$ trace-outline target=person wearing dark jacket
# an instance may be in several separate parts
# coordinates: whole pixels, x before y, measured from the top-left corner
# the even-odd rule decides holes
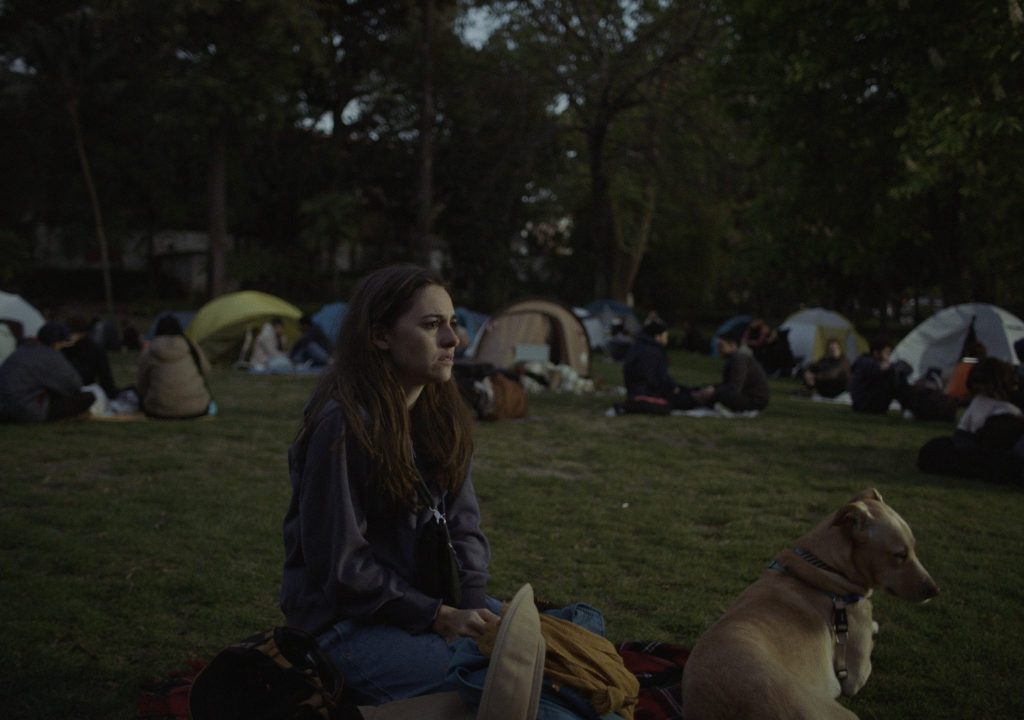
[[[82,382],[78,373],[59,351],[70,342],[70,332],[64,324],[50,322],[43,325],[37,333],[37,339],[25,339],[0,366],[0,420],[34,423],[58,420],[79,415],[89,410],[96,398],[92,393],[81,391]]]
[[[717,385],[705,387],[692,393],[696,403],[712,407],[719,403],[734,412],[759,411],[768,406],[770,394],[766,373],[749,349],[742,344],[742,329],[737,329],[719,336],[717,343],[718,354],[726,360],[723,369],[723,381]]]
[[[326,366],[333,351],[333,344],[318,324],[314,322],[311,316],[305,314],[299,322],[302,335],[293,345],[290,355],[292,362],[299,365],[307,363],[314,367]]]
[[[888,412],[891,402],[905,394],[906,378],[909,368],[902,364],[891,364],[890,359],[893,345],[887,340],[880,338],[872,341],[868,353],[863,354],[852,365],[849,386],[853,410],[857,412],[880,414]]]
[[[490,547],[480,527],[480,512],[470,475],[473,420],[451,377],[457,340],[451,297],[433,274],[416,266],[397,266],[380,269],[364,278],[351,299],[334,356],[304,411],[300,430],[288,454],[292,496],[283,524],[285,556],[280,602],[288,624],[311,633],[342,674],[357,703],[371,705],[448,689],[446,675],[455,637],[478,638],[488,624],[497,622],[500,603],[486,595]]]
[[[836,338],[829,338],[826,343],[825,353],[821,358],[807,366],[803,374],[803,379],[806,387],[810,390],[816,392],[823,397],[834,398],[846,391],[849,383],[851,368],[840,343]]]
[[[71,333],[71,344],[61,350],[62,354],[78,372],[84,385],[98,384],[110,399],[116,398],[119,391],[114,381],[108,357],[106,351],[90,338],[88,322],[82,316],[73,316],[68,321],[68,326]]]
[[[623,366],[623,375],[628,399],[633,403],[642,403],[663,405],[667,411],[673,409],[690,409],[696,406],[688,388],[679,385],[668,373],[668,356],[665,348],[668,341],[667,325],[657,316],[652,314],[643,325],[641,333],[628,349]]]

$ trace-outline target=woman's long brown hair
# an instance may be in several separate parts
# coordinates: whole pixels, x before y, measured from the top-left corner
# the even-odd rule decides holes
[[[327,401],[336,400],[344,410],[346,431],[352,433],[365,450],[370,461],[369,488],[378,490],[385,501],[397,508],[408,508],[416,504],[417,472],[413,457],[414,446],[422,464],[430,466],[440,489],[457,492],[468,472],[473,449],[472,431],[473,420],[453,381],[427,384],[411,409],[406,409],[406,397],[390,354],[377,348],[372,341],[374,330],[392,328],[401,315],[408,310],[419,290],[432,285],[443,286],[439,278],[425,269],[411,265],[396,265],[377,270],[364,278],[357,287],[348,306],[337,341],[333,362],[324,373],[307,408],[298,437],[301,443],[312,435],[317,417]],[[337,438],[339,450],[344,438]]]

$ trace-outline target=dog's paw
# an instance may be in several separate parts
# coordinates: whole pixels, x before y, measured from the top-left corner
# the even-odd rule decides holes
[[[879,626],[877,621],[872,621],[872,635],[878,635],[879,633]]]

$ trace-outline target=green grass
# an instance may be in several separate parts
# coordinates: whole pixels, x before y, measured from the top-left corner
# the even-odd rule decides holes
[[[1016,488],[923,475],[915,470],[916,449],[929,437],[950,432],[946,426],[855,415],[846,407],[815,404],[788,396],[794,384],[776,380],[771,407],[755,421],[602,415],[614,396],[531,396],[529,421],[478,425],[474,476],[492,549],[492,594],[505,598],[528,580],[539,597],[558,602],[585,601],[604,611],[611,640],[657,639],[690,645],[779,550],[858,491],[874,485],[915,529],[920,557],[942,587],[942,595],[927,606],[911,606],[882,595],[874,603],[881,629],[871,679],[859,697],[843,702],[864,718],[1024,718],[1019,672],[1024,641],[1024,492]],[[285,454],[313,381],[309,378],[258,377],[222,370],[211,381],[222,411],[216,421],[119,423],[71,422],[39,427],[0,426],[0,593],[3,598],[0,703],[4,718],[132,718],[142,682],[184,667],[187,658],[207,658],[227,644],[280,621],[276,600],[282,551],[280,524],[289,496]],[[672,371],[681,382],[700,383],[716,378],[720,364],[712,359],[676,354]],[[118,380],[131,382],[134,356],[115,356]],[[594,373],[617,384],[619,367],[599,360]]]

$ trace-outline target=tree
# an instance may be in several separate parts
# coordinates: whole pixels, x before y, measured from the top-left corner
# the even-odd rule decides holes
[[[75,7],[45,8],[57,13],[50,17],[35,15],[41,8],[31,8],[27,11],[12,3],[7,7],[1,6],[6,34],[10,39],[5,49],[7,64],[20,63],[24,81],[38,85],[40,90],[59,103],[67,114],[81,173],[89,199],[100,256],[106,310],[111,316],[114,311],[110,264],[110,256],[101,206],[83,131],[81,113],[83,97],[93,90],[114,56],[114,48],[102,32],[103,19],[86,3],[74,3]]]
[[[224,292],[227,286],[226,261],[229,250],[227,188],[229,155],[250,128],[264,126],[281,128],[296,118],[300,80],[312,56],[320,50],[321,25],[302,0],[179,0],[169,7],[170,21],[164,21],[165,58],[174,76],[166,96],[175,100],[188,116],[188,122],[203,132],[207,145],[206,184],[210,249],[208,292],[211,297]]]
[[[1020,196],[1010,188],[1021,181],[1021,96],[1005,89],[1021,86],[1020,23],[1014,24],[1015,0],[1006,8],[979,1],[963,3],[934,12],[907,2],[864,5],[745,1],[727,3],[730,33],[721,56],[721,84],[730,90],[737,119],[746,126],[756,159],[750,166],[749,200],[739,226],[741,237],[736,256],[753,282],[756,303],[788,310],[800,303],[820,303],[886,319],[886,308],[909,296],[941,294],[947,303],[1000,296],[1021,302],[1019,247],[1022,211]]]
[[[563,111],[568,126],[582,134],[589,179],[589,205],[585,221],[589,243],[587,249],[596,259],[594,293],[626,300],[649,240],[649,233],[657,208],[658,189],[655,181],[661,120],[661,101],[677,74],[686,72],[685,63],[700,64],[700,52],[714,29],[704,4],[683,2],[667,3],[648,0],[627,3],[611,0],[583,4],[567,0],[524,0],[495,4],[495,16],[504,23],[500,40],[521,50],[551,94],[551,105]],[[634,136],[633,151],[643,157],[652,172],[640,178],[639,191],[628,201],[616,186],[621,158],[609,154],[609,140],[622,124],[622,134]],[[627,204],[633,207],[634,222],[626,222]]]

